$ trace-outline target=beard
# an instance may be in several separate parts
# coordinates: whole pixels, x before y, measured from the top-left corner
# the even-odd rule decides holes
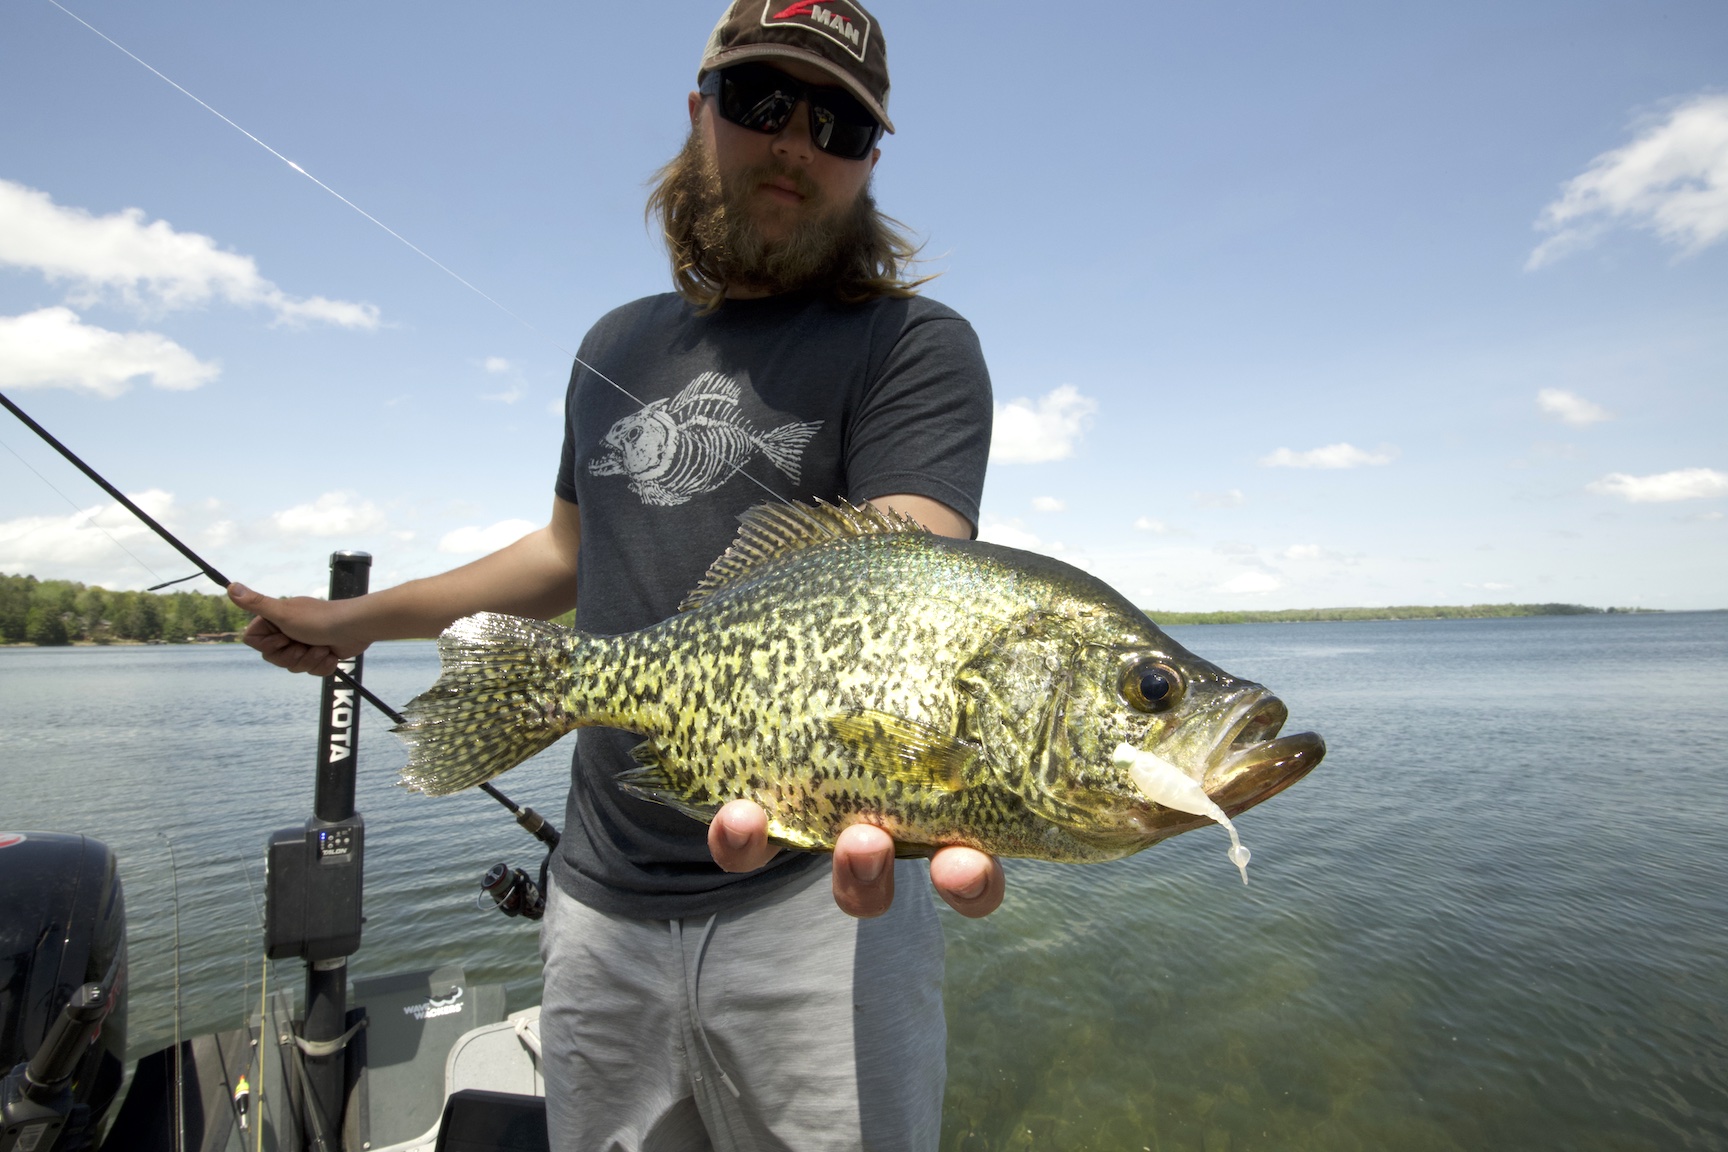
[[[670,217],[685,222],[692,264],[711,272],[724,285],[750,288],[774,294],[821,285],[839,285],[854,270],[874,262],[876,206],[867,185],[850,205],[833,207],[805,171],[772,161],[722,177],[697,131],[692,131],[681,151],[663,173],[661,188]],[[775,204],[756,194],[757,188],[772,178],[791,182],[803,199],[799,204]],[[775,225],[772,239],[764,225]]]

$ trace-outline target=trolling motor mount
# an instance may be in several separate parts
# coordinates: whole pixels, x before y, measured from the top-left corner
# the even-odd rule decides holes
[[[97,1137],[122,1085],[126,1036],[126,961],[124,900],[114,854],[100,842],[81,834],[0,831],[0,1078],[0,1151],[85,1148]]]

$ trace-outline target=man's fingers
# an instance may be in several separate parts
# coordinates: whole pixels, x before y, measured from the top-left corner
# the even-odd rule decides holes
[[[1005,876],[1000,863],[992,856],[968,847],[954,846],[941,849],[931,858],[931,878],[938,894],[955,911],[970,918],[978,918],[993,912],[1001,903],[1005,895]]]
[[[333,672],[338,662],[336,655],[328,647],[298,645],[299,651],[292,667],[292,671],[327,677]]]
[[[266,654],[279,650],[293,642],[268,620],[262,617],[255,617],[241,634],[243,642],[261,652]]]
[[[767,840],[767,815],[760,806],[748,800],[734,800],[723,806],[710,825],[708,835],[710,851],[717,864],[726,872],[746,872],[762,867],[777,854],[778,848]]]
[[[241,635],[243,642],[261,653],[267,662],[293,672],[327,676],[333,673],[341,660],[357,655],[367,647],[367,643],[342,639],[334,643],[315,643],[309,641],[333,635],[330,613],[335,610],[329,602],[304,598],[278,599],[259,594],[239,583],[228,585],[227,592],[232,602],[255,615]]]
[[[894,848],[892,839],[885,831],[872,825],[856,824],[843,830],[835,845],[832,884],[836,904],[849,915],[860,918],[876,917],[887,911],[894,897]]]

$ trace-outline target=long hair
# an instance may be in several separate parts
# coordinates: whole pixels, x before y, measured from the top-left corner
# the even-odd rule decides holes
[[[719,307],[725,295],[730,258],[725,200],[719,174],[704,151],[700,135],[694,128],[678,154],[654,175],[645,210],[645,219],[659,222],[670,259],[675,290],[705,314]],[[867,186],[860,194],[840,232],[844,238],[810,281],[777,287],[812,287],[841,303],[859,303],[882,297],[910,297],[934,275],[912,277],[908,272],[922,247],[899,222],[879,211]]]

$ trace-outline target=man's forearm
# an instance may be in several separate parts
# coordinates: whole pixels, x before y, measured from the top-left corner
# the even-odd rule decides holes
[[[577,506],[559,500],[549,523],[500,550],[458,568],[437,575],[411,581],[352,600],[332,603],[329,608],[340,616],[338,625],[348,636],[365,641],[434,637],[455,620],[484,610],[543,619],[554,617],[574,607],[576,596],[576,564],[581,540]]]
[[[351,602],[350,623],[373,640],[434,637],[455,620],[478,612],[489,611],[545,619],[557,616],[575,605],[575,564],[565,564],[541,536],[549,530],[543,527],[505,548],[459,568],[430,577],[410,581]]]

